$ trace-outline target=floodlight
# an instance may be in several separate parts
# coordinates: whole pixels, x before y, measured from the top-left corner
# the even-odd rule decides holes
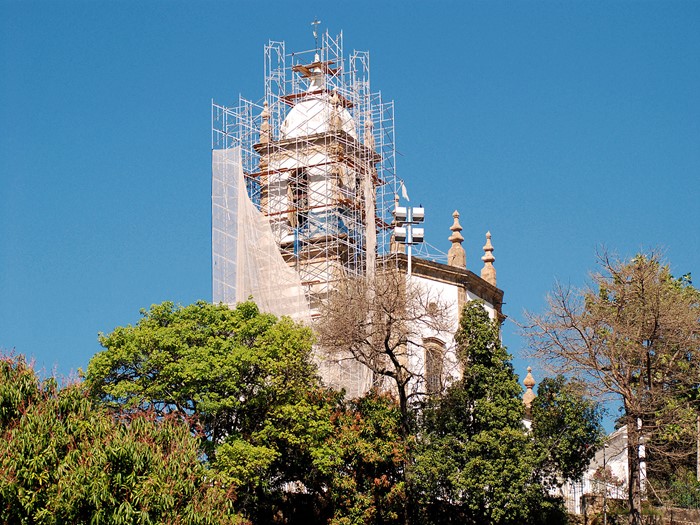
[[[415,227],[413,228],[412,229],[412,243],[420,243],[424,242],[424,229]]]
[[[398,223],[406,222],[407,218],[407,208],[405,207],[400,206],[396,206],[393,211],[393,214],[395,218]]]
[[[403,226],[398,226],[394,228],[394,237],[397,242],[405,242],[407,238],[407,228]]]

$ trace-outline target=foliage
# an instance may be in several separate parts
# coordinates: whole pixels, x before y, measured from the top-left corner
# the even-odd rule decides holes
[[[582,477],[595,453],[603,434],[602,421],[602,410],[599,403],[587,398],[581,384],[559,375],[554,378],[545,378],[539,383],[537,395],[532,404],[532,435],[539,452],[540,460],[537,468],[543,482],[549,486],[557,486],[568,480],[576,480]]]
[[[611,466],[606,465],[604,469],[602,465],[597,468],[592,477],[592,479],[595,483],[595,492],[601,494],[607,490],[609,493],[612,487],[614,489],[612,493],[616,493],[619,488],[624,486],[625,482],[617,477],[612,471]]]
[[[335,414],[334,421],[336,430],[329,444],[334,453],[334,460],[330,464],[334,473],[330,483],[334,510],[331,525],[350,525],[399,523],[405,520],[406,487],[403,478],[403,466],[406,460],[407,446],[401,435],[401,414],[394,399],[371,391],[363,397],[349,402],[348,406]]]
[[[218,450],[213,466],[227,476],[255,466],[258,484],[250,483],[252,476],[244,473],[240,480],[232,480],[238,488],[238,496],[247,515],[255,523],[269,523],[275,516],[283,515],[286,523],[328,523],[335,525],[387,524],[400,522],[405,504],[405,487],[403,481],[403,466],[407,449],[400,435],[401,415],[394,399],[372,391],[361,398],[346,402],[341,401],[342,394],[325,391],[311,403],[309,399],[271,415],[264,430],[253,434],[246,440],[226,441]],[[261,467],[247,456],[249,449],[253,449],[252,457],[262,457]],[[273,453],[273,458],[267,462],[265,454]],[[286,480],[282,487],[275,481],[280,479]]]
[[[698,408],[697,386],[700,380],[700,331],[697,326],[700,315],[700,295],[687,276],[675,280],[657,254],[639,255],[628,261],[616,261],[604,254],[600,257],[601,273],[594,275],[592,285],[581,292],[558,286],[550,296],[548,312],[539,316],[531,316],[532,326],[528,333],[533,350],[561,372],[584,380],[593,394],[599,396],[614,395],[620,400],[623,408],[622,424],[626,425],[628,438],[629,496],[630,515],[633,524],[641,523],[640,444],[643,435],[650,476],[663,457],[688,449]]]
[[[311,356],[312,335],[310,330],[287,319],[260,313],[253,302],[241,303],[235,309],[201,302],[182,307],[167,303],[152,306],[135,326],[118,327],[111,334],[99,336],[106,350],[96,355],[89,364],[86,379],[91,391],[110,405],[129,409],[149,407],[161,414],[175,413],[195,417],[203,426],[207,440],[204,444],[208,459],[227,485],[236,488],[239,509],[256,522],[268,522],[284,506],[291,486],[311,495],[323,493],[328,475],[317,464],[317,456],[323,456],[325,442],[335,431],[330,418],[340,403],[339,393],[323,389]]]
[[[189,426],[173,417],[156,419],[153,414],[135,413],[125,417],[115,417],[92,402],[80,384],[59,389],[54,378],[40,381],[22,357],[3,357],[0,361],[0,433],[0,520],[4,523],[33,524],[93,524],[104,523],[223,524],[241,522],[230,508],[232,494],[226,492],[217,485],[216,476],[199,462],[198,440],[191,435]]]
[[[523,425],[524,408],[520,396],[521,392],[507,352],[500,342],[498,325],[489,318],[481,303],[474,301],[465,305],[456,337],[464,369],[463,379],[451,386],[443,397],[432,402],[424,411],[422,432],[416,459],[413,482],[426,510],[421,522],[448,523],[521,523],[529,521],[548,510],[557,510],[556,502],[549,502],[534,475],[535,459],[532,442]]]
[[[403,499],[402,466],[406,450],[399,432],[403,417],[392,400],[374,393],[345,404],[342,393],[323,388],[311,357],[311,331],[288,320],[261,313],[253,303],[242,303],[234,309],[202,303],[176,308],[171,302],[153,306],[135,326],[120,327],[99,339],[106,350],[96,355],[87,368],[87,385],[107,404],[128,410],[149,407],[161,414],[177,413],[192,416],[205,426],[207,460],[225,485],[236,489],[236,507],[255,523],[268,523],[280,518],[292,523],[331,521],[337,524],[388,523],[401,512]]]
[[[697,480],[696,473],[688,469],[682,469],[672,478],[669,489],[669,499],[676,507],[691,508],[700,508],[700,481]]]
[[[270,409],[261,428],[246,436],[236,434],[226,439],[217,449],[211,465],[237,488],[240,507],[254,523],[269,523],[275,515],[282,514],[289,523],[306,521],[297,515],[306,516],[308,512],[300,508],[295,493],[304,494],[306,503],[314,507],[313,518],[318,519],[328,513],[330,479],[334,474],[336,465],[333,458],[338,455],[330,442],[337,431],[332,419],[341,406],[341,394],[319,388],[311,392],[300,394],[295,401]]]
[[[232,310],[225,305],[214,305],[201,301],[185,307],[175,306],[169,302],[153,305],[149,311],[142,310],[142,317],[136,326],[117,327],[111,334],[99,336],[100,342],[106,349],[93,357],[87,368],[86,381],[93,392],[111,406],[127,409],[137,408],[153,408],[158,414],[175,413],[186,415],[196,414],[210,442],[215,443],[233,435],[247,437],[263,428],[270,411],[296,400],[300,393],[315,389],[319,383],[311,357],[312,336],[310,330],[297,325],[287,318],[280,320],[269,314],[261,314],[253,302],[242,303]]]

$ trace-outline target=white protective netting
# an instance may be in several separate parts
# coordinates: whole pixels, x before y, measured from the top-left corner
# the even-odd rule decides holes
[[[212,149],[212,246],[213,268],[213,302],[232,305],[252,298],[261,310],[280,316],[289,316],[298,321],[309,322],[311,317],[309,308],[299,276],[284,260],[277,245],[268,219],[258,210],[250,199],[245,187],[240,148]]]

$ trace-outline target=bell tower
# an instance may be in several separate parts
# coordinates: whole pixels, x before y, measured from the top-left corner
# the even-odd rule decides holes
[[[264,108],[261,117],[260,141],[252,146],[260,158],[258,177],[260,181],[260,211],[268,217],[282,256],[288,265],[296,269],[312,300],[316,296],[325,292],[327,284],[345,273],[363,273],[368,265],[367,250],[376,251],[376,240],[372,246],[368,229],[375,229],[375,189],[378,184],[377,166],[383,158],[372,149],[371,120],[365,120],[365,127],[371,131],[364,134],[364,143],[358,139],[358,123],[352,116],[353,102],[340,93],[338,88],[330,89],[328,80],[338,75],[339,70],[332,61],[322,61],[316,53],[312,63],[295,65],[292,72],[300,77],[300,89],[281,98],[289,107],[276,136],[269,137],[269,112]]]
[[[246,191],[259,212],[266,218],[280,257],[297,273],[312,313],[336,280],[346,275],[362,275],[374,269],[378,256],[389,252],[391,211],[398,184],[394,169],[395,161],[393,139],[393,102],[383,102],[379,93],[371,93],[369,83],[369,53],[356,51],[348,58],[343,55],[342,34],[332,38],[327,32],[318,39],[314,50],[286,54],[283,42],[270,42],[265,48],[265,96],[259,104],[242,100],[237,108],[213,106],[213,149],[240,148]]]

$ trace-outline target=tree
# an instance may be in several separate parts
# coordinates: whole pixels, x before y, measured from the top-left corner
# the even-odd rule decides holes
[[[118,327],[110,334],[100,336],[100,342],[106,349],[93,357],[88,366],[86,380],[91,392],[110,406],[126,410],[153,409],[158,415],[175,414],[192,417],[202,425],[206,439],[204,445],[209,462],[221,475],[225,482],[236,489],[238,508],[256,522],[268,522],[283,507],[289,492],[284,488],[297,484],[306,492],[322,494],[327,478],[317,466],[313,456],[333,432],[331,417],[341,401],[338,394],[322,388],[311,354],[312,335],[310,330],[287,319],[261,313],[252,302],[239,304],[235,309],[201,302],[181,308],[167,302],[142,312],[143,316],[135,326]]]
[[[315,326],[321,350],[335,360],[350,360],[367,368],[372,374],[374,387],[393,391],[397,398],[401,417],[399,433],[403,443],[409,447],[413,430],[414,415],[421,395],[426,393],[420,386],[425,384],[424,371],[412,366],[411,359],[416,353],[426,351],[424,339],[428,334],[451,338],[448,308],[439,297],[406,278],[405,274],[394,268],[385,268],[370,275],[346,278],[339,281],[322,306],[320,316]],[[410,491],[406,500],[403,519],[407,524],[412,521],[416,509]],[[407,450],[400,470],[405,479],[410,476],[411,451]],[[448,363],[444,356],[440,356],[441,362]]]
[[[614,260],[604,253],[600,258],[601,272],[594,275],[590,286],[580,292],[558,285],[550,295],[548,311],[541,315],[530,315],[531,325],[527,332],[533,350],[560,372],[579,379],[599,398],[612,395],[622,402],[621,423],[627,427],[629,484],[628,500],[631,524],[641,524],[641,464],[644,460],[643,450],[652,457],[661,456],[670,451],[675,440],[672,429],[691,428],[698,410],[697,386],[700,381],[700,332],[698,322],[700,318],[700,297],[687,278],[675,279],[656,253],[639,255],[628,261]],[[691,414],[693,421],[686,421]]]
[[[347,278],[340,281],[322,307],[320,317],[315,326],[321,349],[337,359],[351,359],[368,368],[374,376],[375,384],[381,386],[382,380],[388,381],[397,396],[402,417],[402,437],[407,438],[411,434],[412,402],[422,394],[416,387],[424,382],[423,372],[410,365],[409,352],[424,349],[424,337],[428,334],[446,334],[450,328],[447,308],[438,296],[407,280],[406,275],[396,269],[388,268],[369,276]]]
[[[433,399],[424,412],[414,472],[413,484],[421,499],[425,510],[423,521],[437,523],[504,524],[531,522],[550,505],[542,488],[537,480],[534,446],[523,425],[524,407],[521,397],[522,390],[515,375],[506,349],[501,345],[497,322],[491,320],[480,302],[474,301],[464,306],[456,338],[464,371],[462,379],[450,386],[443,397]]]
[[[92,523],[234,524],[242,521],[231,509],[232,495],[219,487],[216,474],[199,462],[199,443],[188,425],[174,417],[156,419],[152,413],[111,414],[103,407],[94,404],[79,383],[59,390],[55,378],[40,381],[22,357],[2,356],[0,362],[0,519],[4,523],[31,524]]]
[[[294,323],[288,318],[279,320],[273,315],[261,313],[253,302],[241,303],[233,310],[224,305],[214,305],[202,301],[183,307],[166,302],[141,311],[142,317],[135,326],[118,327],[108,335],[100,334],[99,339],[105,350],[95,355],[88,364],[86,382],[92,392],[110,406],[127,409],[138,408],[151,408],[159,414],[176,413],[187,416],[196,414],[211,444],[217,443],[234,434],[246,436],[265,425],[265,416],[274,408],[296,399],[300,393],[314,390],[320,383],[311,356],[312,335],[310,330]]]
[[[550,487],[559,487],[566,481],[580,479],[587,468],[603,435],[602,421],[602,409],[600,404],[588,398],[583,385],[576,381],[568,380],[561,374],[553,378],[545,378],[539,383],[537,395],[532,404],[532,437],[538,452],[537,470],[543,485]]]
[[[334,421],[335,430],[331,439],[327,441],[328,450],[332,452],[327,456],[329,471],[333,473],[329,485],[333,511],[330,525],[362,525],[400,523],[405,520],[406,486],[403,477],[403,468],[408,450],[407,444],[401,436],[401,414],[393,397],[372,390],[363,397],[349,401],[346,406],[335,414]]]
[[[235,488],[235,507],[254,523],[270,523],[281,519],[288,523],[330,522],[339,525],[393,522],[402,511],[405,495],[403,474],[406,446],[401,436],[401,414],[392,398],[372,392],[359,399],[344,402],[342,393],[322,387],[311,358],[311,331],[287,320],[260,313],[254,303],[239,304],[234,310],[201,302],[187,307],[175,307],[171,302],[153,306],[135,326],[120,327],[100,339],[106,350],[95,356],[88,366],[87,382],[93,393],[110,406],[126,411],[153,408],[159,415],[184,414],[204,424],[208,464],[225,486]]]

